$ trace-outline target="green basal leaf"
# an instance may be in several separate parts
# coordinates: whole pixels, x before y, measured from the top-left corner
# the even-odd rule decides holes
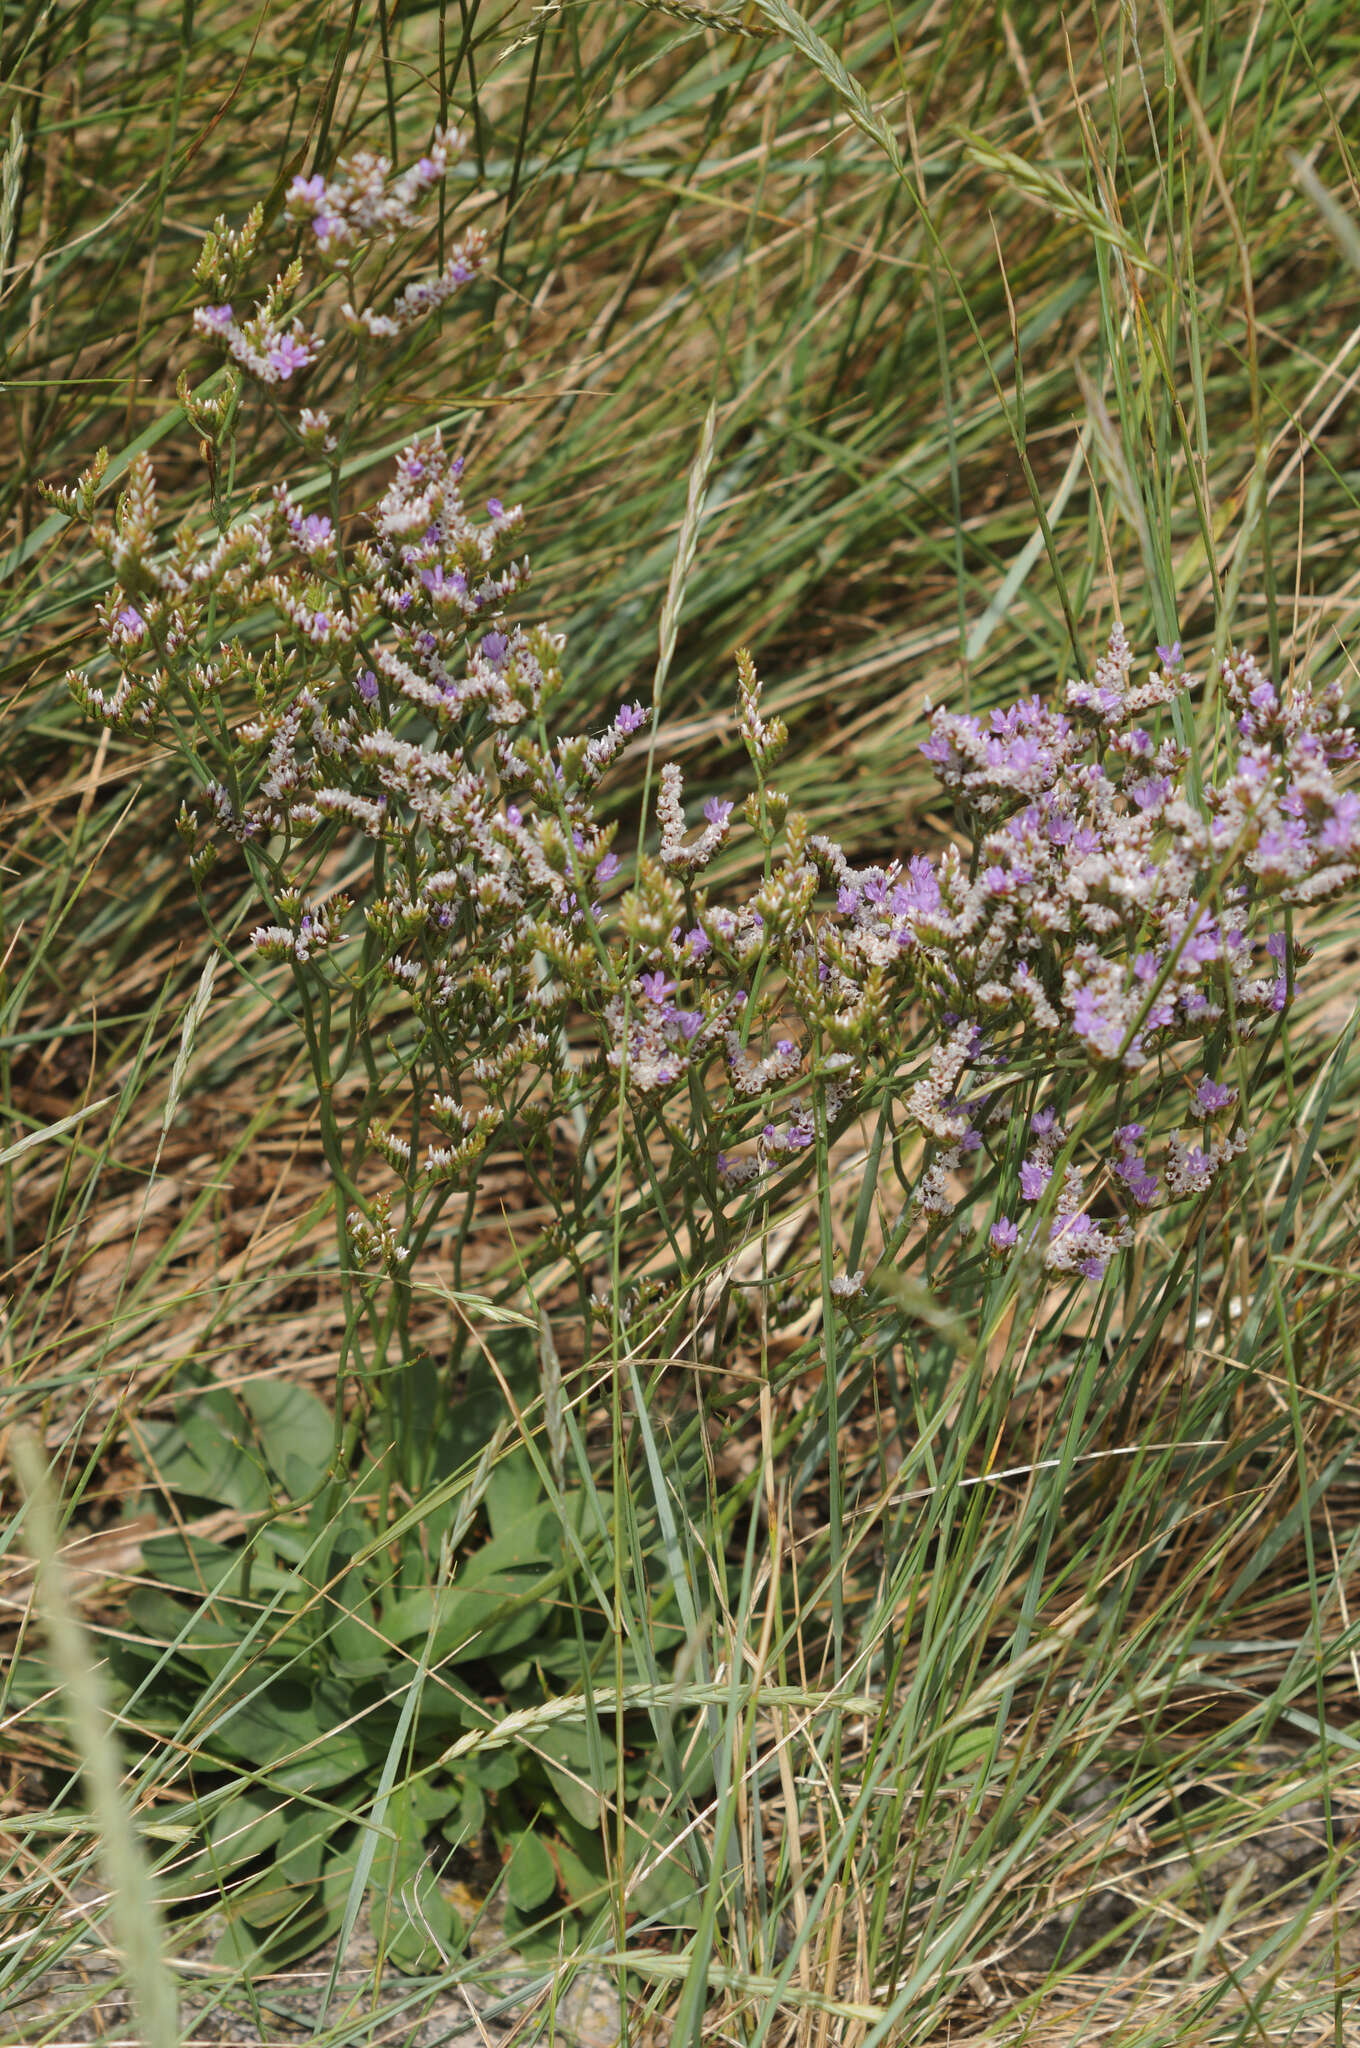
[[[158,1873],[157,1884],[160,1895],[168,1900],[187,1900],[204,1893],[212,1894],[266,1852],[283,1834],[293,1810],[290,1800],[276,1793],[259,1788],[231,1798],[214,1816],[204,1846],[190,1857],[178,1856]]]
[[[206,1388],[183,1400],[174,1421],[151,1421],[143,1425],[148,1459],[158,1479],[176,1491],[214,1501],[248,1514],[268,1507],[274,1494],[259,1450],[253,1442],[249,1422],[236,1401],[222,1389]]]
[[[506,1893],[518,1912],[529,1913],[553,1896],[557,1887],[557,1874],[551,1857],[539,1836],[527,1827],[510,1841],[504,1876]]]
[[[541,1481],[528,1451],[520,1448],[500,1457],[490,1475],[485,1496],[487,1511],[494,1537],[506,1535],[533,1514],[542,1515],[545,1505]]]
[[[945,1750],[943,1769],[946,1776],[968,1773],[979,1767],[985,1760],[992,1746],[994,1733],[990,1726],[961,1730],[948,1743]]]
[[[563,1890],[572,1904],[590,1909],[598,1907],[607,1895],[609,1882],[599,1838],[586,1829],[566,1824],[554,1838],[553,1851]]]
[[[302,1498],[318,1486],[328,1473],[335,1446],[335,1424],[329,1411],[310,1390],[286,1379],[260,1379],[242,1386],[239,1396],[249,1412],[268,1463],[279,1476],[289,1497]]]
[[[533,1744],[556,1794],[576,1823],[590,1830],[598,1825],[615,1776],[617,1751],[614,1742],[600,1729],[597,1744],[593,1744],[587,1729],[556,1724],[537,1733]]]
[[[439,1885],[427,1846],[429,1811],[416,1786],[397,1789],[388,1802],[385,1819],[394,1834],[391,1842],[384,1841],[375,1856],[370,1882],[369,1923],[376,1943],[399,1968],[410,1971],[434,1970],[454,1953],[464,1941],[463,1923]]]

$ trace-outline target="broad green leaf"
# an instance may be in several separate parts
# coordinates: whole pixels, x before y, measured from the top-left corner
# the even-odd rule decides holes
[[[519,1574],[506,1573],[490,1584],[466,1586],[461,1581],[436,1593],[430,1588],[406,1596],[382,1611],[378,1627],[393,1643],[405,1644],[427,1635],[436,1613],[431,1655],[433,1664],[484,1660],[518,1646],[544,1630],[552,1616],[548,1603],[535,1597],[544,1574],[528,1572]]]
[[[241,1551],[203,1537],[182,1535],[176,1530],[146,1538],[142,1546],[142,1564],[147,1577],[172,1588],[201,1595],[212,1589],[221,1588],[219,1598],[228,1599],[239,1584]],[[184,1621],[181,1615],[175,1634]]]
[[[373,1618],[371,1593],[364,1574],[354,1569],[327,1593],[323,1624],[325,1631],[328,1657],[338,1672],[356,1680],[377,1677],[387,1670],[393,1655],[386,1646]]]
[[[628,1897],[641,1913],[660,1916],[669,1925],[697,1925],[702,1888],[688,1862],[685,1842],[672,1846],[681,1826],[664,1815],[644,1812],[629,1819],[626,1825],[626,1850],[630,1872],[647,1874],[631,1878]]]
[[[325,1845],[334,1825],[328,1815],[310,1807],[294,1812],[278,1840],[266,1880],[250,1892],[247,1910],[251,1925],[257,1929],[273,1926],[297,1914],[306,1905],[320,1878]]]
[[[447,1819],[441,1832],[452,1847],[464,1841],[474,1840],[481,1835],[486,1825],[487,1803],[481,1786],[469,1776],[462,1785],[457,1824]]]
[[[945,1776],[969,1773],[984,1761],[992,1745],[993,1731],[985,1726],[960,1731],[952,1738],[945,1749],[943,1767]]]
[[[512,1785],[520,1774],[521,1760],[513,1750],[506,1748],[482,1753],[460,1760],[458,1767],[467,1774],[468,1778],[487,1791],[498,1791]]]
[[[279,1763],[270,1773],[271,1782],[291,1790],[320,1793],[341,1785],[352,1779],[367,1777],[372,1771],[371,1755],[357,1735],[348,1730],[334,1732],[321,1742],[307,1747],[305,1753],[289,1763]]]
[[[431,1833],[464,1799],[465,1787],[458,1778],[440,1776],[413,1778],[407,1790],[412,1810],[424,1832]]]
[[[382,1844],[373,1863],[369,1917],[371,1930],[380,1949],[400,1968],[407,1971],[434,1970],[462,1944],[462,1923],[438,1885],[425,1842],[429,1827],[427,1808],[416,1786],[406,1786],[392,1793],[385,1817],[395,1839]]]
[[[510,1901],[521,1912],[528,1913],[546,1902],[557,1889],[557,1875],[552,1859],[540,1838],[532,1829],[527,1829],[514,1838],[505,1868],[505,1886]]]
[[[249,1426],[237,1402],[222,1389],[206,1388],[183,1398],[173,1421],[143,1425],[148,1457],[155,1474],[172,1488],[251,1513],[269,1505],[272,1491],[258,1449],[250,1440]]]
[[[591,1829],[598,1825],[605,1799],[614,1783],[617,1751],[613,1742],[601,1729],[599,1736],[598,1764],[593,1764],[590,1736],[585,1728],[556,1723],[536,1733],[532,1745],[568,1813],[583,1827]]]
[[[298,1498],[310,1493],[325,1477],[333,1454],[335,1426],[329,1410],[310,1390],[288,1379],[255,1380],[240,1388],[240,1398],[248,1410],[269,1463],[279,1475],[291,1497]]]
[[[554,1839],[554,1854],[563,1889],[573,1904],[589,1907],[598,1906],[606,1896],[609,1886],[598,1838],[585,1829],[566,1828]]]
[[[214,1851],[224,1863],[240,1865],[258,1855],[283,1834],[293,1812],[292,1802],[265,1787],[248,1791],[231,1800],[215,1815],[209,1831],[209,1840]]]
[[[499,1537],[510,1531],[536,1511],[542,1512],[546,1505],[541,1482],[528,1451],[521,1447],[508,1452],[498,1460],[489,1477],[485,1496],[488,1516],[494,1537]]]
[[[367,1752],[355,1731],[337,1725],[346,1717],[325,1688],[309,1689],[289,1678],[245,1699],[238,1707],[213,1713],[204,1740],[209,1750],[234,1754],[250,1765],[278,1764],[273,1780],[291,1789],[319,1791],[367,1769]]]
[[[278,1840],[295,1809],[286,1797],[262,1789],[248,1791],[229,1800],[213,1817],[204,1846],[190,1857],[178,1857],[157,1875],[158,1891],[167,1899],[186,1898],[234,1881],[236,1874]]]

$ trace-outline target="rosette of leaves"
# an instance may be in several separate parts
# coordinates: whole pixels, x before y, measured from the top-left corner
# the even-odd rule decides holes
[[[457,1401],[429,1400],[424,1487],[418,1499],[386,1495],[375,1463],[336,1483],[334,1418],[311,1392],[284,1379],[192,1388],[170,1420],[144,1421],[140,1432],[168,1525],[144,1542],[142,1572],[107,1662],[125,1748],[140,1741],[149,1772],[172,1779],[179,1804],[155,1832],[176,1842],[161,1868],[162,1894],[178,1908],[225,1907],[222,1959],[274,1967],[308,1954],[366,1916],[379,1951],[404,1971],[431,1971],[462,1947],[468,1931],[450,1893],[458,1871],[498,1862],[503,1935],[520,1947],[565,1936],[607,1898],[601,1820],[623,1782],[633,1856],[653,1861],[664,1796],[646,1723],[619,1765],[612,1694],[617,1668],[605,1569],[611,1501],[590,1483],[558,1489],[511,1429],[504,1396],[489,1368],[472,1370]],[[671,1858],[630,1897],[630,1906],[672,1925],[687,1920],[688,1872]],[[680,1639],[659,1569],[648,1629],[652,1650],[668,1662]],[[523,1383],[526,1360],[498,1342],[503,1367]],[[625,1645],[624,1683],[650,1676]],[[22,1690],[33,1696],[44,1675],[35,1657]],[[612,1693],[602,1716],[589,1706],[601,1686]],[[568,1694],[569,1712],[535,1714]]]

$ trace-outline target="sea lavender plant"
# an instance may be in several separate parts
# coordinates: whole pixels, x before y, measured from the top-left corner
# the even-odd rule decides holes
[[[95,516],[102,461],[55,501],[88,523],[116,578],[100,613],[107,656],[69,683],[94,717],[164,739],[196,786],[179,820],[200,883],[226,844],[248,862],[264,907],[252,948],[291,971],[337,1197],[345,1278],[361,1302],[371,1367],[410,1356],[411,1277],[436,1241],[450,1248],[455,1289],[487,1157],[507,1155],[558,1219],[544,1246],[574,1276],[589,1320],[612,1231],[614,1291],[661,1246],[681,1283],[819,1169],[838,1130],[873,1104],[916,1149],[910,1193],[881,1256],[899,1265],[954,1221],[951,1241],[1068,1281],[1099,1281],[1148,1213],[1208,1195],[1243,1148],[1239,1048],[1292,999],[1303,957],[1289,914],[1354,884],[1360,852],[1360,801],[1336,780],[1355,747],[1338,691],[1272,683],[1248,654],[1230,653],[1216,681],[1230,720],[1210,775],[1176,736],[1193,728],[1195,679],[1173,645],[1141,677],[1119,624],[1091,680],[1070,681],[1060,704],[1026,699],[985,719],[934,710],[923,750],[958,814],[957,844],[861,867],[789,805],[772,778],[788,733],[766,710],[750,655],[737,653],[738,724],[753,788],[688,816],[680,767],[661,768],[655,838],[619,851],[600,791],[650,747],[650,714],[626,702],[586,734],[557,730],[563,636],[512,615],[528,576],[518,505],[468,502],[461,460],[436,429],[410,441],[372,506],[349,507],[342,482],[353,417],[373,365],[480,272],[483,238],[465,234],[437,274],[379,293],[384,257],[445,174],[454,138],[443,134],[407,173],[368,155],[291,186],[284,212],[304,245],[246,313],[243,279],[266,249],[261,215],[212,230],[195,274],[207,295],[193,328],[222,358],[215,380],[180,394],[206,458],[211,519],[162,537],[151,460],[137,459],[110,523]],[[270,409],[290,448],[288,472],[240,507],[231,492],[237,436],[252,404]],[[759,845],[755,887],[724,888],[714,865],[741,828]],[[318,362],[350,405],[336,420],[298,401]],[[830,1287],[849,1313],[864,1289],[859,1270]],[[1101,1140],[1097,1105],[1114,1093],[1117,1122]],[[619,1153],[629,1198],[610,1205]]]

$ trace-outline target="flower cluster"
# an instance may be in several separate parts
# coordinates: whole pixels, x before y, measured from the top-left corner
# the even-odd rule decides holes
[[[1131,1086],[1180,1047],[1213,1046],[1218,1060],[1286,1002],[1286,937],[1271,918],[1352,884],[1360,857],[1360,802],[1335,781],[1355,744],[1336,689],[1319,696],[1300,684],[1279,692],[1250,656],[1233,653],[1223,667],[1223,695],[1235,716],[1236,762],[1192,796],[1186,751],[1146,723],[1193,688],[1178,646],[1158,649],[1158,662],[1139,682],[1124,631],[1117,624],[1093,678],[1068,683],[1064,710],[1026,700],[985,720],[935,711],[924,751],[967,824],[973,847],[967,865],[956,849],[893,874],[844,878],[841,897],[879,961],[896,948],[941,1016],[968,1019],[945,1039],[907,1106],[946,1170],[955,1169],[972,1128],[954,1090],[966,1030],[973,1030],[972,1064],[987,1071],[993,1092],[1011,1061],[1040,1054],[1054,1071],[1109,1073]],[[1141,1150],[1142,1124],[1118,1130],[1109,1175],[1136,1210],[1204,1193],[1246,1142],[1239,1132],[1191,1146],[1172,1134],[1162,1176],[1151,1171]],[[1094,1244],[1070,1166],[1048,1203],[1057,1209],[1043,1255],[1050,1268],[1103,1271],[1112,1243]],[[1022,1202],[1043,1201],[1052,1178],[1057,1126],[1035,1119],[1016,1188]],[[1195,1109],[1204,1120],[1234,1106],[1236,1091],[1205,1075],[1195,1091]],[[928,1173],[922,1199],[929,1210],[954,1206],[941,1173]],[[1003,1215],[990,1233],[995,1252],[1024,1243],[1021,1227]]]
[[[319,175],[294,177],[286,196],[285,210],[288,221],[309,226],[319,252],[335,265],[345,264],[419,226],[423,200],[444,177],[461,141],[456,132],[437,128],[426,152],[401,174],[394,176],[390,160],[374,152],[358,152],[343,163],[329,181]]]
[[[307,227],[317,255],[353,284],[361,260],[419,225],[423,201],[444,178],[460,140],[455,132],[437,129],[428,151],[403,173],[394,176],[389,159],[364,151],[345,161],[330,181],[318,174],[294,177],[284,208],[288,220]],[[436,276],[407,281],[383,312],[347,297],[340,306],[340,318],[349,331],[372,340],[394,340],[423,320],[481,272],[487,240],[483,231],[472,227],[453,246]]]
[[[958,811],[968,845],[862,867],[807,824],[770,779],[788,739],[745,652],[738,655],[738,725],[754,787],[687,820],[679,766],[660,769],[657,848],[621,859],[598,797],[611,766],[650,745],[649,714],[628,702],[598,731],[553,737],[563,637],[509,617],[528,576],[517,505],[468,503],[461,460],[436,432],[411,441],[369,512],[341,520],[335,435],[327,414],[306,410],[285,424],[331,468],[331,510],[307,510],[286,481],[204,536],[185,526],[163,545],[150,462],[135,465],[112,523],[94,527],[117,582],[100,613],[113,685],[72,674],[80,701],[107,722],[189,734],[207,815],[182,820],[201,874],[220,835],[246,847],[271,904],[256,951],[345,994],[354,1041],[383,1045],[393,1109],[358,1132],[351,1180],[376,1155],[406,1190],[401,1227],[378,1205],[351,1226],[356,1252],[393,1267],[455,1183],[472,1198],[489,1149],[511,1143],[551,1196],[559,1184],[541,1165],[568,1105],[579,1134],[621,1097],[646,1150],[640,1175],[665,1173],[695,1232],[799,1179],[884,1077],[904,1136],[919,1141],[913,1213],[932,1231],[978,1191],[1003,1191],[988,1247],[1062,1276],[1101,1277],[1144,1211],[1204,1195],[1243,1147],[1234,1088],[1216,1077],[1238,1044],[1285,1004],[1302,955],[1286,939],[1279,913],[1350,885],[1360,865],[1360,804],[1335,778],[1355,746],[1337,694],[1274,686],[1247,655],[1231,655],[1221,680],[1233,727],[1218,781],[1205,779],[1164,724],[1195,686],[1174,646],[1140,680],[1120,626],[1090,680],[1069,682],[1061,707],[1026,699],[985,719],[934,711],[924,752]],[[451,138],[401,176],[371,155],[293,185],[286,210],[351,289],[363,257],[409,227],[446,170]],[[288,270],[247,320],[224,301],[201,308],[195,326],[270,403],[328,342],[288,311],[300,277]],[[339,338],[391,339],[476,273],[475,236],[436,280],[404,287],[384,316],[338,308]],[[721,858],[740,816],[763,848],[759,879],[745,892],[723,888]],[[1142,1115],[1095,1148],[1082,1105],[1108,1083]],[[255,241],[217,226],[204,279],[234,292]],[[1197,1142],[1168,1127],[1190,1069]],[[207,438],[232,431],[234,401],[195,418]],[[92,512],[94,483],[62,498],[75,515]]]
[[[1133,1242],[1133,1230],[1127,1221],[1099,1223],[1087,1210],[1085,1176],[1081,1168],[1069,1162],[1058,1180],[1055,1165],[1068,1136],[1051,1107],[1036,1112],[1029,1120],[1028,1139],[1018,1173],[1018,1196],[1024,1204],[1050,1206],[1044,1201],[1052,1188],[1052,1216],[1045,1231],[1037,1221],[1023,1227],[1004,1214],[992,1226],[988,1237],[994,1256],[1037,1245],[1045,1268],[1052,1273],[1077,1273],[1090,1280],[1101,1279],[1112,1256]]]
[[[1174,662],[1135,687],[1128,644],[1117,626],[1094,683],[1068,684],[1068,714],[1028,701],[983,721],[936,712],[925,749],[945,787],[979,823],[971,867],[952,851],[936,864],[917,863],[892,930],[896,943],[919,953],[943,1005],[985,1021],[990,1036],[1024,1030],[1050,1046],[1134,1072],[1175,1042],[1205,1038],[1225,1022],[1238,1032],[1278,1007],[1277,975],[1263,973],[1258,959],[1271,933],[1258,928],[1267,901],[1294,904],[1347,885],[1360,849],[1360,809],[1332,781],[1331,768],[1351,742],[1334,700],[1295,692],[1288,742],[1244,750],[1235,771],[1191,801],[1183,749],[1128,719],[1184,694],[1194,681]],[[1288,872],[1276,861],[1283,815],[1292,820]]]
[[[284,384],[315,361],[320,347],[318,335],[309,332],[295,315],[285,325],[264,308],[239,323],[230,302],[197,309],[193,318],[196,333],[223,346],[232,361],[258,381],[268,384]]]

